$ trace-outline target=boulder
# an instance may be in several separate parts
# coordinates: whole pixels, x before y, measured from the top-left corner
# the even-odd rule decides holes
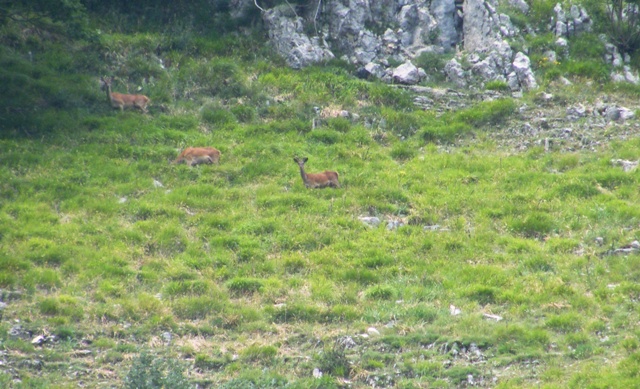
[[[530,58],[520,51],[516,55],[512,65],[513,65],[513,69],[517,77],[520,84],[523,88],[528,90],[537,88],[538,86],[534,75],[530,65]]]
[[[418,68],[409,61],[394,69],[392,76],[394,81],[401,84],[412,85],[419,83],[421,79],[420,72]]]
[[[452,82],[457,86],[462,88],[467,86],[467,82],[465,72],[460,63],[454,58],[447,62],[444,69],[447,79]]]

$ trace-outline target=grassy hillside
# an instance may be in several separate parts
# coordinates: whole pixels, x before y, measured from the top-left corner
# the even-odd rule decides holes
[[[638,88],[601,84],[595,58],[538,67],[543,87],[517,100],[498,90],[488,102],[469,94],[461,108],[449,111],[446,96],[427,111],[415,107],[413,91],[356,79],[347,65],[335,62],[297,72],[270,55],[261,35],[164,33],[125,33],[104,27],[94,41],[70,41],[57,34],[22,30],[11,23],[4,27],[0,49],[0,108],[0,296],[5,304],[0,319],[0,384],[17,388],[142,387],[144,379],[174,387],[272,388],[393,387],[403,388],[508,387],[538,388],[637,387],[640,371],[640,285],[640,258],[634,250],[615,252],[640,237],[639,171],[625,172],[610,159],[638,160],[638,120],[605,123],[597,137],[604,140],[592,151],[568,151],[535,143],[521,152],[502,144],[536,107],[550,116],[563,114],[568,105],[606,99],[637,110]],[[114,91],[145,94],[153,100],[149,113],[112,111],[97,81],[101,75],[115,76]],[[302,183],[294,156],[308,156],[307,171],[335,170],[340,173],[341,189],[307,190]],[[223,153],[219,165],[189,167],[168,163],[186,146],[214,146]],[[579,86],[561,86],[553,82],[561,74],[569,77]],[[553,103],[540,104],[540,91],[554,93]],[[376,216],[383,222],[372,228],[359,218]],[[313,129],[317,106],[325,114]],[[353,114],[348,119],[335,114],[344,110]]]

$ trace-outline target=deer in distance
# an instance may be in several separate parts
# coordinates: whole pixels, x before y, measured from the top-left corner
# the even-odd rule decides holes
[[[294,161],[299,165],[300,171],[301,176],[304,183],[307,188],[323,188],[328,187],[339,188],[340,186],[338,179],[339,177],[338,173],[333,171],[324,171],[326,172],[311,174],[313,173],[306,173],[304,169],[304,164],[308,161],[307,157],[302,158],[294,157]]]
[[[175,164],[181,163],[185,163],[190,166],[194,166],[200,164],[218,164],[220,157],[220,151],[212,147],[188,147],[180,153],[180,155],[172,162]]]
[[[135,108],[140,109],[143,113],[147,113],[147,106],[150,102],[150,99],[144,95],[137,95],[116,93],[111,91],[111,88],[113,77],[100,77],[101,90],[106,90],[108,100],[113,108],[118,108],[121,112],[126,108]]]

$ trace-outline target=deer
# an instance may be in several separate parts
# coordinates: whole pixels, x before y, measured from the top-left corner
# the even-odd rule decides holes
[[[218,164],[220,157],[220,151],[212,147],[188,147],[180,153],[180,155],[173,162],[173,164],[183,163],[183,162],[190,166],[194,166],[200,164]]]
[[[313,173],[306,173],[304,169],[304,164],[308,161],[307,157],[302,158],[294,157],[294,161],[299,165],[300,171],[301,176],[306,188],[323,188],[327,187],[340,188],[339,180],[338,182],[339,177],[338,173],[333,171],[324,171],[326,172],[311,174]]]
[[[106,90],[108,100],[111,104],[113,108],[119,108],[121,112],[126,108],[135,108],[140,109],[143,113],[147,113],[147,106],[150,102],[150,99],[144,95],[136,95],[116,93],[111,91],[111,88],[113,77],[100,77],[101,90]]]

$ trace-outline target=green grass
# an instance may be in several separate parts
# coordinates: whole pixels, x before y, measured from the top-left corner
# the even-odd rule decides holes
[[[638,239],[640,175],[610,165],[611,158],[638,159],[638,139],[610,143],[595,152],[544,152],[538,147],[522,154],[498,149],[486,135],[514,127],[522,101],[509,98],[473,103],[452,113],[414,109],[410,92],[356,79],[339,62],[293,72],[271,57],[258,55],[263,49],[249,38],[167,36],[157,33],[131,34],[103,31],[99,49],[122,54],[123,67],[108,61],[81,41],[69,49],[45,40],[36,42],[49,50],[33,64],[19,54],[35,43],[24,41],[0,49],[0,77],[12,98],[0,99],[4,122],[0,137],[0,293],[7,304],[0,322],[1,347],[25,387],[73,387],[82,381],[122,387],[146,378],[183,385],[182,378],[211,387],[339,387],[346,378],[356,387],[369,387],[373,376],[398,387],[459,387],[471,376],[489,383],[498,370],[502,387],[610,387],[633,383],[639,373],[638,343],[640,256],[607,256],[607,251]],[[98,89],[97,76],[115,74],[120,91],[140,89],[154,101],[149,114],[113,112]],[[306,190],[292,157],[309,156],[308,172],[334,170],[340,173],[341,189]],[[168,163],[186,146],[214,146],[222,151],[220,165],[190,167]],[[582,59],[553,66],[572,75],[601,80],[597,46]],[[313,130],[314,106],[357,112],[361,119],[329,118]],[[607,92],[630,99],[637,98],[638,88],[604,85]],[[54,334],[59,341],[40,347],[30,343],[35,334]],[[163,68],[149,54],[169,41]],[[543,52],[550,40],[545,35],[531,42],[533,52]],[[65,375],[54,371],[60,362],[86,373]],[[360,216],[376,216],[384,220],[377,228],[363,225]],[[483,363],[472,363],[471,343],[481,351]],[[440,58],[423,57],[435,70],[441,66]],[[405,224],[395,230],[385,228],[391,218]],[[569,102],[578,98],[570,87],[562,92]],[[471,146],[458,147],[458,140],[480,139]],[[0,384],[13,382],[14,376],[1,372]],[[484,312],[505,318],[499,322],[483,317]],[[315,367],[323,371],[322,379],[310,378]],[[85,349],[94,357],[87,372]],[[546,14],[549,1],[533,10]],[[461,315],[450,315],[450,304],[460,309]],[[489,89],[504,90],[504,84],[492,83]],[[589,48],[591,37],[577,43]],[[374,326],[382,335],[366,333]],[[24,332],[15,336],[17,322]]]

